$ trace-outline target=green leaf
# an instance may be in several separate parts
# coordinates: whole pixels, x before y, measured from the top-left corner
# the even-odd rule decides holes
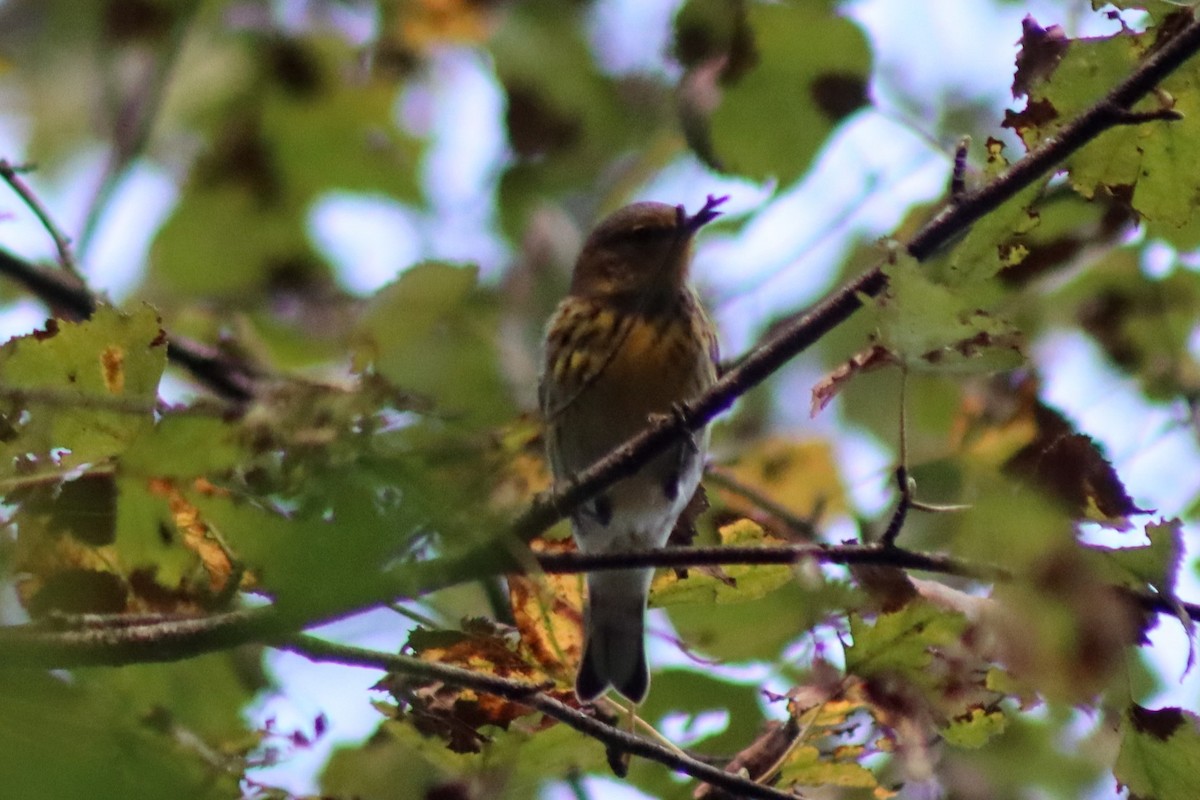
[[[794,749],[780,770],[779,781],[784,786],[839,787],[865,789],[874,789],[879,786],[878,780],[872,772],[856,762],[833,759],[822,753],[817,747],[810,745],[801,745]]]
[[[364,68],[361,54],[344,41],[331,37],[302,40],[274,39],[261,43],[255,54],[266,61],[272,82],[262,107],[262,131],[273,147],[271,154],[289,194],[306,203],[332,189],[366,193],[379,193],[395,199],[416,199],[419,194],[417,181],[421,143],[400,130],[395,120],[399,84],[385,71]]]
[[[173,413],[168,411],[147,431],[137,438],[121,456],[121,474],[148,477],[164,477],[192,478],[220,473],[233,469],[248,458],[248,454],[238,441],[239,429],[226,420],[213,416],[183,412]]]
[[[289,265],[304,264],[306,272],[314,268],[316,257],[308,239],[304,205],[281,199],[266,201],[243,184],[188,189],[154,240],[150,255],[152,280],[180,296],[212,296],[232,298],[261,287],[273,274]]]
[[[380,290],[370,301],[358,335],[357,356],[359,369],[372,368],[397,387],[433,400],[439,413],[465,417],[468,424],[495,423],[507,418],[513,409],[497,369],[494,306],[476,285],[477,270],[438,263],[424,263],[407,270],[398,280]]]
[[[344,469],[340,475],[334,469],[313,477],[321,482],[321,495],[300,497],[303,507],[288,516],[243,500],[226,497],[188,497],[201,511],[204,521],[218,531],[247,566],[261,575],[260,587],[274,597],[279,605],[302,617],[383,599],[382,572],[387,561],[402,555],[416,523],[402,502],[386,499],[381,487],[359,469]]]
[[[1041,220],[1034,208],[1043,195],[1047,180],[1035,181],[971,226],[966,234],[945,257],[933,260],[923,270],[935,282],[965,290],[981,283],[1021,263],[1029,253],[1029,235],[1039,227]],[[991,138],[987,143],[988,153],[986,172],[990,179],[995,179],[1009,164],[1002,154],[1003,144]]]
[[[478,771],[480,761],[478,757],[451,752],[440,740],[422,735],[409,722],[387,720],[362,746],[342,746],[334,751],[321,776],[322,795],[360,798],[364,800],[392,800],[399,797],[429,797],[438,787],[454,785]]]
[[[834,13],[828,4],[804,2],[774,4],[692,0],[676,15],[675,50],[689,72],[681,86],[685,130],[694,151],[714,168],[760,180],[771,178],[786,186],[803,174],[835,125],[867,101],[865,86],[871,67],[870,49],[862,32],[853,22]]]
[[[777,659],[786,647],[804,633],[847,607],[856,605],[857,593],[845,583],[827,581],[818,574],[793,581],[758,599],[741,602],[719,604],[704,602],[686,604],[672,602],[667,608],[673,625],[683,640],[707,655],[728,662]],[[754,636],[745,635],[745,622],[748,618],[754,620]]]
[[[792,567],[785,565],[728,565],[720,569],[721,578],[711,571],[694,569],[683,579],[668,571],[660,573],[653,586],[654,604],[665,607],[680,604],[709,604],[740,603],[759,599],[792,581]],[[783,545],[783,542],[767,535],[761,526],[748,519],[742,519],[721,528],[719,532],[721,546],[737,547]]]
[[[1192,800],[1200,795],[1200,731],[1196,728],[1200,721],[1194,713],[1176,708],[1149,709],[1134,704],[1121,722],[1121,743],[1113,773],[1119,783],[1128,788],[1131,797],[1140,800]]]
[[[1119,126],[1106,132],[1071,157],[1067,164],[1071,183],[1083,196],[1091,198],[1102,190],[1126,201],[1144,218],[1150,235],[1167,237],[1182,249],[1200,243],[1195,197],[1200,184],[1191,167],[1200,156],[1200,68],[1193,59],[1166,78],[1155,92],[1142,99],[1132,110],[1141,113],[1169,110],[1181,114],[1181,119],[1148,121]],[[1165,17],[1141,35],[1125,30],[1109,37],[1072,39],[1049,78],[1031,88],[1027,106],[1022,112],[1009,112],[1004,126],[1016,129],[1030,148],[1052,136],[1083,111],[1094,104],[1141,63],[1155,45],[1160,34],[1169,30],[1173,22]],[[1175,14],[1188,15],[1188,11],[1177,9]]]
[[[892,673],[902,674],[919,685],[926,685],[931,678],[925,671],[932,661],[931,649],[945,646],[958,641],[967,626],[967,620],[962,615],[943,611],[926,602],[911,602],[899,611],[879,614],[871,624],[855,612],[849,618],[851,644],[845,651],[847,672],[863,677]]]
[[[982,310],[973,302],[969,292],[937,284],[925,276],[910,257],[897,255],[898,261],[887,268],[889,279],[888,289],[875,303],[880,342],[913,370],[961,374],[999,371],[1014,368],[1025,361],[1020,335],[1009,323]]]
[[[1169,597],[1173,596],[1183,553],[1181,523],[1178,519],[1146,524],[1145,532],[1149,540],[1149,545],[1121,548],[1113,548],[1091,545],[1086,548],[1101,557],[1096,566],[1098,574],[1103,575],[1113,584],[1141,591],[1149,586]]]
[[[47,458],[55,451],[55,462],[64,467],[99,461],[121,452],[152,425],[158,384],[166,363],[166,341],[156,313],[147,306],[127,315],[108,307],[100,307],[90,320],[78,323],[53,320],[46,330],[11,340],[0,348],[0,385],[14,393],[7,412],[16,423],[14,434],[0,451],[6,469],[10,469],[15,457]],[[29,414],[21,420],[22,409]]]
[[[987,711],[977,707],[971,709],[967,715],[954,718],[941,732],[943,739],[955,747],[971,749],[978,749],[989,743],[995,737],[1004,733],[1008,724],[1008,717],[1000,710]]]
[[[92,800],[132,800],[168,797],[214,799],[239,796],[237,759],[229,758],[232,770],[205,760],[208,753],[147,722],[153,706],[154,691],[143,694],[141,686],[127,684],[119,690],[94,684],[88,677],[68,679],[45,673],[17,671],[6,673],[0,687],[0,784],[11,797],[86,797]],[[212,669],[212,659],[204,661],[199,683],[192,680],[175,687],[175,696],[159,696],[168,711],[176,701],[203,705],[210,700],[205,690],[210,684],[203,676]],[[235,731],[243,725],[232,716],[233,727],[219,726],[231,738],[201,743],[219,754],[223,741],[246,743]],[[171,667],[141,667],[140,676]],[[243,703],[250,697],[244,690],[237,698]],[[118,669],[108,673],[120,679]]]

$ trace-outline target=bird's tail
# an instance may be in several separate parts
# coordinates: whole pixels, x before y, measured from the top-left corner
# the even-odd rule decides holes
[[[644,647],[644,620],[646,603],[653,569],[630,569],[593,572],[588,575],[588,597],[585,627],[586,639],[581,663],[576,682],[576,693],[582,702],[590,702],[604,693],[610,686],[635,703],[641,703],[649,690],[649,676]]]

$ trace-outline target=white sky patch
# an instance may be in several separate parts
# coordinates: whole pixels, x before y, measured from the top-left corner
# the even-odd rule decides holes
[[[593,5],[590,11],[589,33],[593,54],[602,67],[611,74],[643,73],[671,80],[677,79],[681,73],[678,64],[668,57],[671,44],[674,17],[684,0],[602,0]]]
[[[729,713],[726,708],[704,711],[694,715],[679,713],[668,714],[656,725],[659,731],[679,747],[688,747],[703,739],[721,732],[727,728],[729,721]]]
[[[615,778],[588,776],[581,781],[583,797],[607,800],[655,800],[651,796],[639,791],[626,782]],[[561,783],[555,783],[546,787],[540,794],[540,800],[577,800],[580,796],[571,788]]]
[[[315,718],[324,713],[329,725],[326,733],[311,748],[299,750],[277,766],[253,771],[256,780],[300,794],[311,793],[318,784],[317,779],[330,754],[337,745],[360,742],[372,733],[383,720],[370,703],[377,696],[368,690],[384,676],[382,671],[329,663],[312,662],[301,656],[278,650],[269,650],[267,657],[267,667],[281,685],[281,691],[263,696],[246,712],[253,725],[263,726],[268,719],[273,720],[275,730],[282,732],[297,730],[311,735]],[[383,652],[398,652],[412,624],[390,610],[379,609],[310,631],[314,636]]]
[[[897,225],[909,203],[926,201],[944,191],[950,161],[909,130],[868,110],[849,119],[816,158],[814,166],[797,185],[778,196],[736,235],[704,245],[697,255],[696,276],[717,300],[713,311],[729,353],[741,352],[752,345],[764,321],[789,313],[818,299],[832,284],[835,271],[847,250],[861,237],[873,238],[883,235]]]
[[[41,302],[26,297],[6,306],[0,316],[0,342],[6,341],[12,337],[24,335],[44,326],[49,315],[47,309]]]
[[[108,294],[112,299],[119,301],[128,296],[137,286],[143,277],[153,237],[172,212],[179,196],[179,189],[164,170],[147,160],[140,160],[129,170],[117,188],[98,224],[87,259],[86,270],[91,288]]]
[[[511,250],[495,228],[494,210],[497,181],[508,151],[503,126],[504,96],[488,61],[473,48],[447,47],[433,52],[420,80],[406,90],[401,101],[401,116],[409,130],[432,137],[421,166],[422,185],[432,211],[423,221],[428,234],[426,257],[478,264],[484,276],[494,276],[507,261]]]
[[[310,234],[318,250],[334,265],[339,281],[351,291],[364,294],[372,292],[396,278],[399,273],[419,260],[423,252],[421,228],[418,215],[402,204],[385,197],[340,193],[331,193],[320,198],[309,211],[309,226]]]

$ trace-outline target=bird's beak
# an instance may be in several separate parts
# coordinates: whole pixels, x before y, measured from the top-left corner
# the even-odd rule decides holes
[[[683,205],[677,206],[677,211],[679,223],[679,227],[691,235],[723,213],[716,208],[728,200],[729,196],[714,197],[713,195],[708,195],[705,205],[694,215],[688,216]]]

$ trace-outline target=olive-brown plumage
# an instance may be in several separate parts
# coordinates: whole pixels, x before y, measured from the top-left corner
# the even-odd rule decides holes
[[[548,326],[540,398],[547,429],[547,451],[556,481],[563,481],[583,470],[647,426],[655,415],[670,413],[675,405],[695,397],[715,383],[717,351],[714,329],[687,283],[693,235],[718,213],[714,209],[723,199],[710,199],[702,211],[689,218],[681,207],[645,202],[626,206],[600,222],[588,237],[576,263],[568,296],[560,303]],[[707,443],[707,431],[649,460],[636,474],[618,482],[577,510],[572,518],[573,534],[581,552],[624,552],[662,547],[700,480]],[[592,701],[611,686],[632,701],[641,702],[650,684],[644,652],[644,611],[653,569],[622,569],[589,573],[584,652],[575,687],[581,700]]]

